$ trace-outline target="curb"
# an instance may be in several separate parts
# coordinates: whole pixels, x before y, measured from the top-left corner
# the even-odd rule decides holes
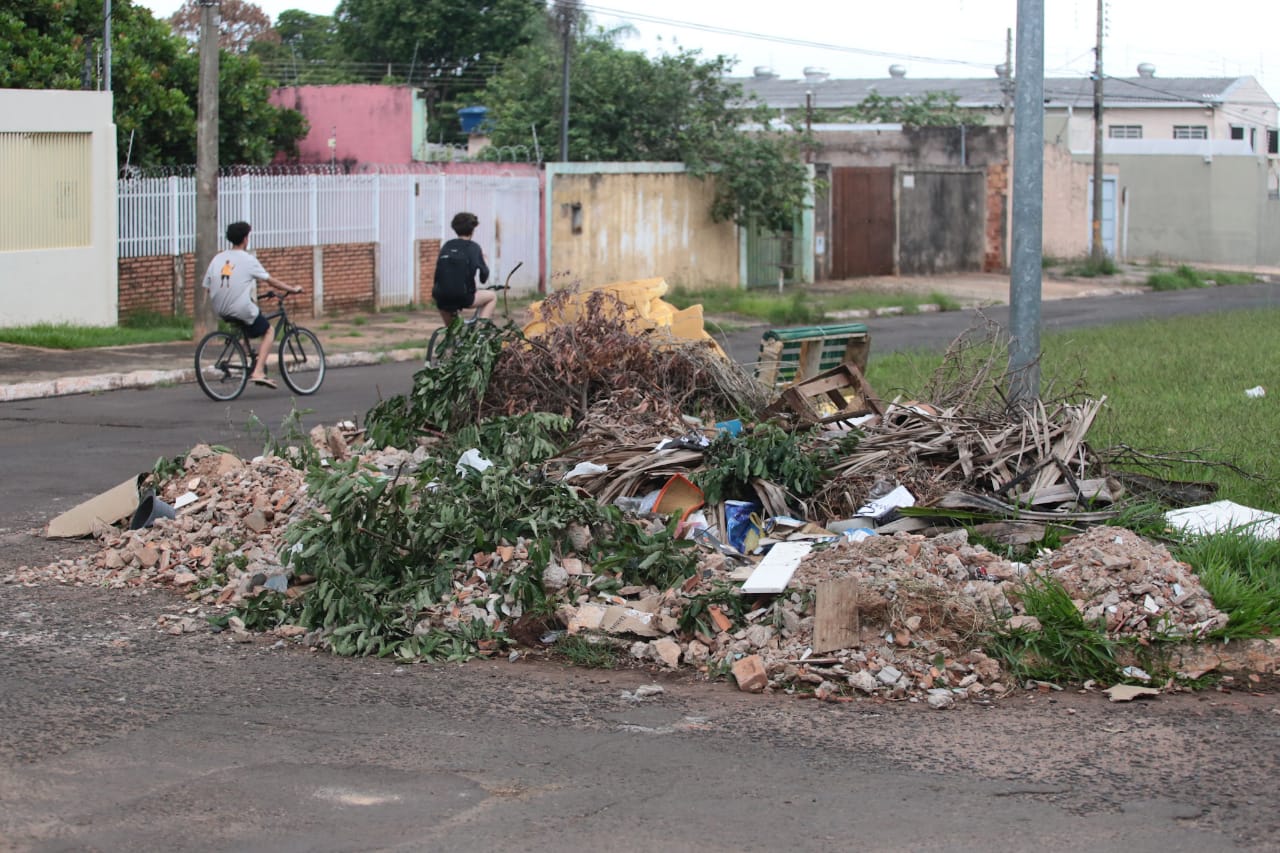
[[[864,319],[891,316],[901,316],[908,312],[904,306],[890,306],[876,309],[854,309],[843,311],[829,312],[825,315],[832,319],[844,320],[849,319]],[[915,307],[915,313],[938,313],[942,311],[942,306],[935,303],[923,303]]]
[[[194,367],[168,370],[142,370],[53,379],[4,385],[0,385],[0,402],[7,402],[121,390],[150,388],[162,385],[194,383],[195,379]],[[337,353],[326,357],[326,369],[372,365],[381,363],[421,360],[425,357],[425,347],[374,352]]]

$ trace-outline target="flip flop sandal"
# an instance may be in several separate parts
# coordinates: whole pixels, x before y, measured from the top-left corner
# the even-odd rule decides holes
[[[260,378],[251,378],[251,381],[255,384],[273,389],[278,388],[277,384],[271,379],[266,377]]]

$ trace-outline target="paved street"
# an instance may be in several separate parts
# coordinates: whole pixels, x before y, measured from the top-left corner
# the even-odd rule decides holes
[[[1280,798],[1270,781],[1280,769],[1280,699],[1243,690],[1162,696],[1151,702],[1113,705],[1097,694],[1019,692],[990,706],[969,703],[950,713],[876,700],[839,704],[740,694],[731,686],[633,671],[601,672],[526,660],[401,667],[373,660],[349,660],[206,633],[173,637],[156,631],[156,618],[186,605],[167,592],[0,586],[0,850],[827,850],[831,849],[987,851],[1058,850],[1188,851],[1280,848]],[[0,404],[0,580],[17,566],[73,556],[88,544],[46,541],[27,532],[54,513],[202,440],[256,453],[263,441],[246,433],[250,412],[275,428],[291,407],[287,393],[251,389],[232,406],[210,403],[192,385]],[[1275,286],[1045,302],[1046,326],[1051,329],[1170,313],[1280,305]],[[333,370],[319,396],[304,401],[311,425],[361,414],[379,397],[408,388],[414,364]],[[944,345],[974,319],[969,312],[873,320],[874,353]],[[730,350],[749,361],[760,338],[758,329],[735,334]],[[622,694],[656,679],[667,692],[637,703]]]

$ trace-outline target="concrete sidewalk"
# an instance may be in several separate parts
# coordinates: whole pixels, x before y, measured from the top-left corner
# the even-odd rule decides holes
[[[55,350],[0,343],[0,402],[193,382],[195,341],[69,350]],[[301,324],[316,333],[325,349],[327,368],[423,359],[430,334],[442,325],[435,310],[386,312],[304,320]]]
[[[194,382],[194,342],[181,342],[74,350],[56,350],[0,344],[0,402]],[[435,309],[393,310],[302,320],[302,324],[316,333],[325,349],[328,368],[422,359],[430,334],[442,324]],[[1009,281],[1008,275],[966,274],[949,276],[910,278],[888,277],[838,282],[822,282],[811,287],[814,294],[853,290],[901,293],[913,305],[937,292],[964,306],[1007,304]],[[1131,285],[1045,280],[1041,297],[1046,300],[1141,291]],[[757,350],[762,323],[740,319],[707,317],[709,330],[719,321],[739,330],[729,336],[735,345],[727,348],[739,360],[751,361]],[[870,312],[842,312],[831,319],[842,321],[903,313],[901,308],[884,308]],[[511,307],[511,317],[520,326],[528,321],[527,309],[523,304]]]

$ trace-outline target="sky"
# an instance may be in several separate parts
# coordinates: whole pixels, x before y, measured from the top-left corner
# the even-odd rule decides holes
[[[787,0],[581,0],[594,21],[609,29],[628,23],[636,30],[622,44],[652,53],[680,48],[701,50],[705,56],[724,54],[738,58],[735,75],[749,76],[755,66],[767,65],[784,78],[800,78],[806,66],[824,67],[833,77],[886,77],[890,63],[904,64],[910,77],[975,77],[993,74],[994,66],[1004,61],[1007,29],[1016,29],[1017,0]],[[1103,56],[1105,74],[1132,78],[1139,62],[1151,62],[1162,77],[1256,76],[1273,98],[1280,101],[1280,2],[1273,0],[1219,0],[1215,3],[1187,0],[1114,0],[1107,4]],[[1098,0],[1045,0],[1045,76],[1087,76],[1092,72]],[[296,8],[317,14],[333,14],[335,0],[258,0],[261,7],[274,19],[285,9]],[[144,0],[157,16],[169,16],[180,4],[180,0]]]

